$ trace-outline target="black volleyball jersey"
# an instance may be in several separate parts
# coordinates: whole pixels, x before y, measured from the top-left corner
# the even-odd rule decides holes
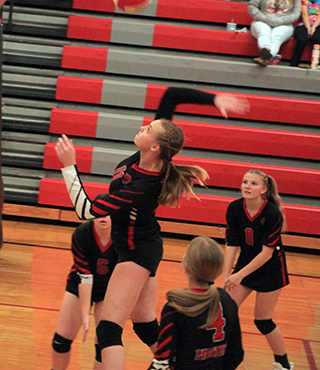
[[[130,249],[134,249],[137,242],[148,239],[161,230],[155,216],[155,211],[158,206],[158,196],[160,195],[164,173],[150,172],[144,170],[138,167],[140,156],[140,151],[121,161],[115,170],[109,189],[109,193],[101,194],[93,201],[90,200],[85,192],[75,166],[71,166],[67,167],[62,170],[64,175],[71,199],[80,218],[84,218],[101,217],[110,214],[112,219],[112,239],[119,246],[129,246]]]
[[[252,289],[259,291],[269,291],[277,289],[289,283],[286,265],[284,249],[282,245],[281,234],[283,219],[278,207],[273,203],[265,200],[258,213],[253,217],[247,212],[245,204],[245,199],[241,198],[232,202],[227,209],[227,213],[226,246],[240,246],[240,254],[234,272],[238,271],[252,261],[262,250],[263,245],[274,248],[273,256],[263,265],[242,280],[242,284],[247,286]]]
[[[68,276],[69,282],[77,286],[80,282],[79,274],[93,274],[93,281],[92,296],[98,295],[103,297],[113,270],[116,264],[118,255],[115,251],[112,240],[111,239],[107,245],[102,245],[98,236],[95,231],[94,224],[92,220],[80,225],[74,232],[72,236],[72,247],[71,245],[74,263]]]
[[[190,317],[178,312],[172,307],[167,302],[162,310],[160,327],[160,331],[157,350],[149,370],[209,370],[232,370],[236,369],[243,359],[243,352],[240,327],[238,315],[238,309],[236,304],[225,290],[218,288],[220,296],[220,306],[218,316],[215,322],[207,329],[199,329],[206,321],[208,310],[196,317]]]

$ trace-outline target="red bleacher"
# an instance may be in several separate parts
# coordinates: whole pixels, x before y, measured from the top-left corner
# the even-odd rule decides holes
[[[229,126],[189,121],[175,121],[183,129],[185,137],[185,147],[209,149],[213,150],[243,153],[247,153],[249,147],[251,153],[266,155],[317,160],[320,158],[320,136],[311,134],[299,133],[287,131],[258,129],[238,126]],[[57,134],[63,134],[88,137],[96,137],[97,128],[99,113],[95,112],[69,110],[54,108],[51,113],[49,132]],[[148,125],[152,120],[152,118],[143,117],[144,125]]]
[[[252,108],[245,115],[235,114],[230,114],[231,117],[253,120],[260,120],[274,122],[281,122],[294,124],[307,125],[313,124],[319,126],[320,122],[319,117],[320,105],[320,101],[311,101],[305,100],[254,95],[243,95],[249,102]],[[57,80],[56,99],[70,101],[100,104],[107,104],[108,102],[101,101],[104,80],[63,76],[59,76]],[[157,85],[147,84],[147,91],[145,99],[145,105],[137,108],[144,109],[156,110],[163,94],[167,87]],[[183,104],[177,107],[177,112],[184,113],[190,113],[202,115],[222,116],[214,106],[192,106]]]
[[[239,189],[244,173],[253,168],[258,168],[277,179],[278,188],[280,193],[310,196],[317,196],[320,192],[320,170],[311,170],[296,168],[248,163],[200,158],[178,156],[174,158],[174,163],[182,165],[198,165],[204,168],[208,173],[210,177],[206,182],[206,186],[212,186],[224,188],[230,188]],[[92,156],[94,151],[93,147],[75,146],[78,160],[78,168],[79,172],[87,173],[91,173]],[[47,169],[57,170],[61,170],[61,165],[54,150],[55,144],[49,142],[45,147],[43,167]]]
[[[62,134],[90,137],[96,137],[97,125],[98,117],[100,112],[95,112],[72,110],[55,108],[51,110],[49,133]]]
[[[180,208],[162,207],[161,205],[157,211],[157,216],[163,218],[168,219],[188,221],[210,224],[225,224],[225,217],[227,206],[234,198],[221,197],[205,195],[199,195],[200,201],[192,196],[189,200],[182,198]],[[320,209],[316,207],[308,206],[290,205],[284,204],[287,221],[287,231],[306,234],[320,235],[319,222],[320,224]],[[40,182],[40,189],[38,203],[42,204],[61,207],[72,207],[66,188],[65,184],[63,180],[51,179],[42,178]],[[102,184],[88,183],[84,183],[85,188],[90,198],[94,198],[97,194],[108,192],[108,186]],[[52,197],[53,192],[56,196]]]
[[[231,55],[258,56],[259,52],[256,39],[249,33],[239,33],[213,29],[179,26],[175,26],[160,24],[154,24],[153,43],[148,46],[163,48],[197,51]],[[68,38],[105,42],[111,42],[112,26],[112,19],[97,18],[78,16],[69,16],[67,35]],[[280,51],[283,59],[291,59],[292,54],[295,43],[294,39],[292,38],[282,45]],[[311,52],[311,44],[308,44],[302,56],[302,60],[310,60]]]
[[[93,147],[85,146],[76,146],[76,152],[77,158],[79,162],[77,166],[80,172],[87,173],[91,173]],[[47,143],[45,146],[44,155],[43,168],[61,170],[61,163],[59,160],[55,151],[55,144],[51,143]]]
[[[208,22],[221,23],[225,23],[233,21],[241,25],[250,25],[252,19],[247,12],[247,3],[243,2],[232,2],[232,12],[230,9],[230,4],[225,1],[209,0],[197,0],[196,2],[193,0],[158,0],[157,3],[156,16],[163,18],[182,19],[187,20]],[[76,9],[87,10],[101,12],[115,12],[115,7],[113,1],[90,0],[73,0],[73,8]]]

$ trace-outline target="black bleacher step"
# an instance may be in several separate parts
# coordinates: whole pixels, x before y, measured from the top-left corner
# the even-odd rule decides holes
[[[14,0],[14,4],[19,6],[32,7],[46,8],[55,9],[72,9],[72,6],[73,0]]]
[[[14,132],[3,132],[2,137],[2,161],[5,166],[11,166],[16,167],[38,169],[42,169],[43,163],[43,156],[45,144],[49,140],[49,136]]]
[[[3,131],[25,132],[28,133],[32,132],[37,133],[47,133],[49,129],[49,122],[47,121],[35,118],[27,118],[12,116],[14,115],[3,114],[2,121],[3,119]]]
[[[20,170],[21,176],[17,177],[18,176],[9,176],[5,174],[2,176],[4,184],[5,198],[5,202],[13,202],[30,204],[35,205],[37,202],[39,190],[40,183],[40,179],[30,178],[23,177],[22,171]]]
[[[43,156],[31,154],[21,153],[14,153],[6,150],[5,146],[3,143],[2,160],[3,165],[10,166],[30,168],[38,169],[42,169],[43,160]]]
[[[3,96],[26,97],[49,99],[55,99],[56,82],[57,72],[40,69],[25,68],[12,66],[3,66]]]
[[[38,201],[39,188],[40,184],[40,180],[45,177],[48,172],[41,169],[33,169],[10,167],[3,165],[2,168],[2,178],[4,183],[5,197],[5,202],[10,203],[10,202],[15,203],[21,204],[36,205]]]
[[[66,36],[69,13],[56,11],[32,9],[15,6],[12,17],[12,22],[9,29],[8,27],[9,13],[9,7],[4,7],[3,13],[4,33],[9,32],[15,34],[37,35],[43,37],[48,37],[65,38]]]
[[[57,105],[55,104],[45,104],[40,101],[34,101],[27,99],[3,98],[2,102],[3,104],[2,114],[3,126],[4,131],[22,132],[29,133],[40,133],[38,134],[48,133],[50,123],[51,109]]]
[[[4,35],[3,40],[3,63],[6,64],[32,66],[43,68],[45,67],[54,68],[61,68],[61,58],[63,45],[62,41],[58,42],[54,42],[49,39],[44,38],[38,39],[40,38],[12,35]]]
[[[31,144],[30,151],[35,152],[39,152],[39,148],[35,149],[32,149],[32,145],[44,145],[49,141],[50,137],[50,135],[40,135],[42,134],[37,135],[30,133],[31,134],[24,133],[8,132],[4,132],[2,135],[2,140],[6,141],[7,142],[14,142],[27,144]]]
[[[36,136],[38,135],[29,135],[30,138],[26,138],[23,140],[15,139],[8,137],[9,132],[3,132],[2,145],[2,161],[3,165],[17,167],[33,169],[42,169],[43,163],[43,155],[45,143],[40,144]],[[19,136],[18,133],[11,133],[11,136]]]

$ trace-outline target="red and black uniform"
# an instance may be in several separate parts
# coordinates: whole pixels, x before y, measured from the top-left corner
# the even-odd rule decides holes
[[[81,224],[74,232],[72,236],[72,251],[74,262],[67,279],[67,285],[66,290],[74,295],[79,296],[78,287],[80,283],[80,278],[79,274],[93,274],[92,302],[98,302],[103,300],[111,274],[117,262],[118,255],[115,251],[112,239],[107,245],[103,246],[95,230],[93,221],[88,221],[88,222]]]
[[[267,292],[279,289],[289,284],[285,255],[281,239],[281,230],[283,222],[282,216],[277,206],[272,202],[265,200],[258,213],[253,217],[247,212],[245,204],[245,199],[241,198],[234,201],[229,205],[226,218],[227,219],[226,240],[227,246],[240,246],[240,254],[234,270],[234,273],[240,270],[254,259],[262,250],[263,245],[267,246],[274,249],[272,257],[262,266],[247,276],[242,280],[241,284],[249,288],[259,292]]]
[[[160,332],[157,349],[153,360],[149,370],[222,370],[232,370],[236,369],[243,359],[243,352],[240,327],[238,315],[238,308],[236,304],[225,290],[218,288],[220,296],[220,307],[216,321],[209,328],[203,329],[198,328],[205,324],[208,314],[208,310],[196,317],[190,317],[177,311],[167,303],[162,310]]]
[[[108,194],[101,194],[93,201],[89,199],[82,185],[76,166],[70,166],[62,169],[63,174],[71,200],[80,219],[89,219],[93,217],[100,217],[110,214],[112,221],[112,231],[111,236],[119,253],[119,262],[132,261],[151,271],[150,276],[154,276],[163,254],[162,240],[160,234],[160,228],[155,216],[155,212],[158,205],[158,198],[161,192],[164,173],[149,172],[139,168],[140,151],[123,160],[115,169]],[[162,118],[171,119],[175,109],[176,105],[183,103],[214,105],[213,101],[214,95],[197,90],[180,88],[168,88],[165,93],[160,103],[156,118]]]

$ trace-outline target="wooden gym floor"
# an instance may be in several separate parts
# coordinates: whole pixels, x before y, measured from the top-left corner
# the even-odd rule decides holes
[[[51,343],[65,287],[65,280],[72,263],[71,253],[69,249],[73,227],[66,227],[10,221],[4,221],[4,244],[0,254],[0,370],[50,370],[50,359]],[[274,319],[281,329],[285,339],[290,361],[295,362],[295,370],[320,370],[320,256],[292,253],[287,253],[288,266],[291,284],[284,288],[274,315]],[[243,305],[240,310],[240,315],[245,353],[244,362],[239,366],[239,370],[271,370],[273,359],[271,352],[263,336],[259,334],[253,323],[253,314],[254,294]],[[164,238],[165,250],[164,259],[160,265],[158,275],[159,285],[157,310],[158,316],[165,301],[165,292],[174,287],[185,287],[186,281],[180,267],[180,261],[188,241]],[[129,320],[124,331],[124,342],[127,362],[126,370],[147,369],[152,357],[148,350],[137,338],[132,330]],[[70,370],[92,370],[94,327],[92,319],[89,337],[84,345],[80,339],[73,342]],[[219,279],[216,285],[222,284]]]

